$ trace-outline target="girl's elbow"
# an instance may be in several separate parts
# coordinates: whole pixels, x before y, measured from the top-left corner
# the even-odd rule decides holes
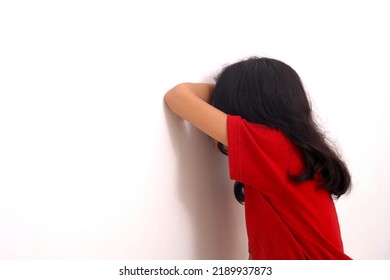
[[[187,83],[182,83],[175,86],[167,92],[164,96],[164,100],[166,104],[170,107],[179,99],[180,99],[180,95],[185,91],[187,87]]]
[[[164,98],[165,103],[167,104],[170,109],[171,107],[171,106],[174,101],[176,92],[175,88],[172,88],[172,89],[165,93]]]

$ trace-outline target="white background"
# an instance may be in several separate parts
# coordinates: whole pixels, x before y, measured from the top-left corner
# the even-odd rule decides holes
[[[247,246],[243,207],[235,201],[228,175],[227,159],[214,150],[210,139],[169,112],[163,102],[163,94],[179,82],[211,82],[222,66],[253,55],[268,56],[285,61],[299,73],[312,100],[314,109],[325,129],[340,148],[351,170],[354,185],[351,194],[336,202],[346,251],[353,259],[390,259],[390,182],[389,83],[390,45],[388,41],[389,11],[385,1],[104,1],[0,1],[0,259],[247,259]]]

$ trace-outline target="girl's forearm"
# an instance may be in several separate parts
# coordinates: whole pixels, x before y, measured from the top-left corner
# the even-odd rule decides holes
[[[209,104],[211,103],[212,93],[214,90],[215,86],[214,84],[202,83],[182,83],[177,85],[165,94],[165,100],[170,99],[171,95],[175,97],[176,95],[181,94],[193,94]]]
[[[226,125],[226,114],[211,105],[212,96],[215,86],[212,84],[204,84],[184,83],[176,86],[167,92],[164,97],[165,101],[170,109],[176,114],[188,121],[219,142],[220,142],[227,146]]]
[[[177,85],[168,91],[165,95],[164,99],[168,106],[173,112],[182,117],[185,117],[185,113],[189,110],[197,103],[201,101],[205,102],[210,104],[212,99],[212,93],[214,89],[215,85],[211,84],[201,83],[182,83]]]

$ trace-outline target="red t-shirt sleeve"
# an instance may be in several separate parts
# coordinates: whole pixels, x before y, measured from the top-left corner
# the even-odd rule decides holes
[[[248,122],[239,116],[228,115],[227,122],[229,164],[230,178],[243,183],[248,186],[256,188],[264,194],[271,196],[282,192],[288,178],[289,162],[289,151],[288,142],[282,133],[279,131],[260,124],[256,124]]]

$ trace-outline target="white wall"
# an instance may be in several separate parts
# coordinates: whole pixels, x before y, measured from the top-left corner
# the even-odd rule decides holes
[[[252,55],[265,55],[284,60],[297,70],[313,100],[314,107],[325,128],[341,148],[353,174],[354,188],[351,194],[339,200],[337,205],[346,252],[356,259],[390,259],[389,184],[389,98],[388,67],[390,60],[387,36],[389,21],[385,1],[323,1],[319,4],[309,1],[60,1],[15,1],[0,2],[0,259],[241,259],[247,257],[246,237],[243,207],[234,200],[225,157],[212,149],[211,140],[170,113],[163,104],[163,94],[176,83],[187,81],[210,81],[222,66]]]

